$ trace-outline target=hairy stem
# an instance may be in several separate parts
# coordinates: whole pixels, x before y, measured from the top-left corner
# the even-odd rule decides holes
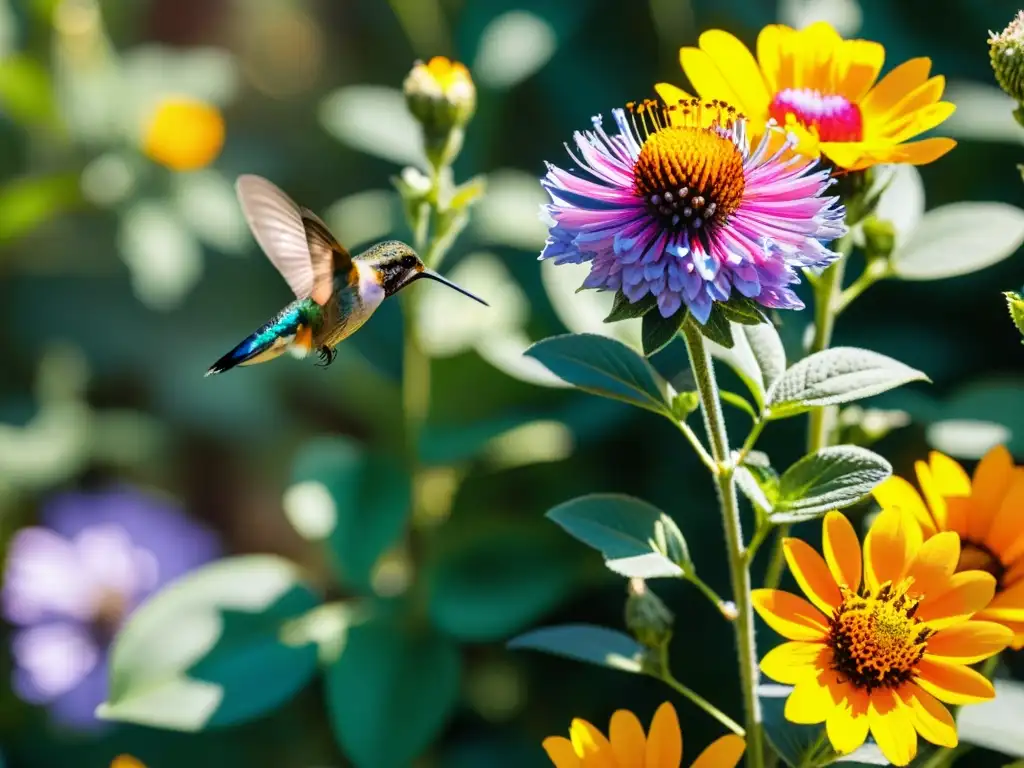
[[[746,761],[749,768],[764,768],[764,754],[762,718],[757,691],[759,677],[755,639],[750,576],[746,561],[734,475],[720,399],[712,361],[700,329],[693,320],[687,320],[682,327],[687,346],[691,368],[696,382],[712,457],[716,465],[714,474],[724,526],[733,595],[737,613],[734,624],[745,714],[745,727],[747,744]]]
[[[668,662],[667,645],[661,647],[660,672],[659,678],[692,703],[704,711],[736,735],[744,737],[745,733],[744,728],[704,698],[683,684],[674,677],[669,668]]]

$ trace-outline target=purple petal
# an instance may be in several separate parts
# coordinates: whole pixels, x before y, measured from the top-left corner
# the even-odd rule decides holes
[[[19,696],[32,703],[47,703],[75,688],[96,666],[102,654],[85,625],[68,622],[40,625],[19,631],[12,637],[12,655],[20,673],[14,678]]]
[[[14,624],[24,625],[38,622],[48,618],[68,617],[85,621],[92,614],[93,585],[80,561],[74,544],[55,532],[44,528],[30,527],[17,532],[10,543],[3,588],[3,609],[5,617]]]

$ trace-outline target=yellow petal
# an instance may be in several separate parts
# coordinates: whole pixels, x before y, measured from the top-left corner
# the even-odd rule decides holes
[[[723,100],[736,107],[741,109],[739,96],[731,87],[729,83],[715,64],[714,60],[704,51],[698,48],[686,47],[680,49],[680,61],[683,69],[692,86],[703,100],[718,99]]]
[[[659,83],[655,85],[655,90],[666,105],[672,105],[684,100],[689,100],[693,98],[689,93],[674,85],[667,83]]]
[[[940,595],[950,588],[950,579],[956,568],[960,555],[960,538],[956,533],[947,531],[933,536],[922,545],[907,569],[907,576],[914,580],[910,588],[910,594],[919,596]]]
[[[845,698],[844,689],[850,686],[837,682],[835,671],[829,670],[821,670],[816,677],[804,679],[797,683],[786,701],[784,712],[786,719],[793,723],[812,725],[825,722],[832,709]]]
[[[865,558],[865,581],[870,589],[876,590],[880,584],[886,581],[898,582],[904,574],[912,556],[920,548],[923,538],[921,529],[912,515],[895,507],[883,509],[874,521],[866,537],[864,546]]]
[[[671,703],[665,702],[658,709],[654,715],[648,735],[646,746],[646,768],[679,768],[682,758],[682,736],[677,715],[675,710]]]
[[[842,599],[839,589],[824,560],[812,547],[802,540],[794,538],[786,538],[783,542],[784,555],[791,571],[800,587],[814,605],[828,616],[840,603]]]
[[[1024,535],[1024,470],[1014,470],[1011,476],[1012,480],[1005,494],[999,503],[997,511],[992,520],[988,531],[983,541],[995,554],[1010,550],[1020,536]]]
[[[848,754],[861,746],[867,738],[869,725],[867,715],[868,697],[865,692],[851,688],[848,697],[830,712],[826,721],[826,732],[833,747],[839,754]]]
[[[967,538],[967,531],[968,521],[972,516],[973,503],[970,497],[948,497],[944,499],[946,504],[946,529],[957,533],[962,539]]]
[[[936,76],[931,78],[902,99],[894,108],[891,113],[893,119],[899,118],[931,105],[940,100],[945,86],[945,78],[941,76]]]
[[[933,658],[942,658],[960,664],[973,664],[983,660],[1001,651],[1010,644],[1013,634],[1008,628],[996,623],[985,621],[971,620],[940,631],[927,641],[927,654]]]
[[[877,78],[884,61],[884,47],[875,42],[860,40],[847,40],[838,48],[832,62],[832,71],[833,93],[843,96],[852,103],[858,103],[866,94]]]
[[[794,87],[812,89],[825,93],[833,92],[832,73],[831,67],[834,56],[843,41],[835,30],[828,22],[817,21],[798,31],[799,47],[796,62],[796,75]]]
[[[873,490],[872,494],[879,505],[884,509],[893,509],[907,511],[921,524],[925,539],[936,532],[936,528],[924,501],[913,485],[902,477],[892,476],[883,482]]]
[[[141,761],[130,755],[124,754],[116,757],[111,763],[110,768],[147,768]]]
[[[760,69],[753,56],[743,43],[727,32],[715,29],[707,31],[700,35],[698,45],[712,60],[731,90],[738,98],[737,106],[749,116],[758,116],[767,115],[770,101],[770,96]]]
[[[945,501],[938,489],[937,485],[932,476],[931,468],[928,463],[921,461],[915,461],[915,469],[921,494],[929,512],[935,529],[939,531],[946,530],[946,522],[947,518]],[[926,538],[929,535],[926,528],[925,532]]]
[[[860,589],[862,563],[861,556],[861,547],[854,528],[845,515],[837,511],[828,512],[823,521],[823,550],[826,562],[831,573],[838,585],[845,586],[855,592]]]
[[[752,600],[754,608],[766,623],[774,630],[787,639],[811,641],[824,639],[828,630],[824,616],[807,601],[797,596],[780,590],[764,589],[757,589],[752,591]]]
[[[546,738],[541,744],[554,765],[558,768],[581,768],[581,761],[575,750],[571,741],[563,737],[554,736]]]
[[[971,482],[969,476],[960,464],[953,459],[938,451],[932,451],[929,455],[929,461],[932,477],[936,484],[938,492],[944,496],[965,496],[971,494]]]
[[[1024,580],[1014,584],[1005,590],[997,594],[985,608],[978,613],[980,618],[983,613],[985,619],[1000,621],[1024,621]]]
[[[890,689],[879,689],[871,694],[868,710],[868,720],[871,733],[883,754],[895,766],[907,766],[915,756],[917,751],[917,733],[912,722],[909,711]]]
[[[757,57],[768,91],[772,94],[784,89],[794,87],[795,77],[795,58],[792,49],[797,38],[796,32],[790,27],[779,24],[765,26],[759,34],[756,45]]]
[[[887,126],[882,138],[896,143],[904,142],[939,125],[947,119],[955,112],[956,106],[950,102],[939,102],[897,119]]]
[[[992,575],[981,571],[966,571],[953,574],[949,581],[950,588],[942,594],[923,600],[916,615],[922,621],[934,629],[943,629],[965,620],[988,605],[995,593],[996,581]]]
[[[936,745],[950,748],[957,747],[958,741],[955,721],[947,709],[931,695],[911,682],[900,689],[899,694],[904,703],[909,709],[913,725],[922,737]]]
[[[707,747],[692,764],[691,768],[734,768],[739,762],[745,750],[745,742],[743,738],[733,734],[729,734],[720,738]]]
[[[1012,482],[1014,465],[1012,457],[1004,446],[997,446],[988,451],[976,467],[972,483],[972,514],[968,522],[967,537],[977,541],[985,541],[991,525]]]
[[[618,768],[645,768],[644,764],[646,748],[646,739],[643,728],[639,720],[632,712],[625,710],[617,710],[612,716],[609,729],[609,737],[614,755],[617,761]]]
[[[831,651],[821,643],[791,641],[780,644],[768,652],[760,661],[760,668],[764,675],[780,683],[787,684],[795,684],[806,678],[816,676],[825,659],[831,657]]]
[[[936,137],[913,142],[899,144],[890,142],[856,143],[823,142],[820,146],[821,152],[838,166],[851,170],[859,170],[880,164],[897,164],[924,165],[935,161],[955,148],[956,142],[952,139]]]
[[[927,654],[918,662],[916,682],[919,686],[943,702],[954,705],[971,704],[992,699],[995,694],[994,688],[989,680],[969,667],[954,662],[932,658]]]
[[[932,62],[929,58],[923,57],[909,60],[899,65],[888,73],[861,101],[860,108],[865,119],[870,119],[876,115],[885,115],[908,94],[912,92],[927,80]]]
[[[582,759],[582,765],[586,768],[614,768],[614,757],[609,742],[602,733],[587,721],[577,718],[572,721],[570,729],[570,739],[575,752]]]

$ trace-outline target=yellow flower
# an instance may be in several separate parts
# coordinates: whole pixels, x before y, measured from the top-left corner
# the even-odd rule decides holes
[[[444,129],[453,125],[461,126],[471,118],[476,106],[476,89],[468,69],[461,63],[442,56],[435,56],[426,63],[417,60],[407,77],[403,87],[411,113],[424,124]]]
[[[111,764],[110,768],[146,768],[146,766],[138,760],[130,755],[123,754],[116,757]]]
[[[864,743],[869,729],[886,758],[894,765],[906,766],[917,753],[917,734],[940,746],[953,747],[958,743],[955,722],[943,704],[970,704],[994,698],[994,689],[988,679],[968,666],[995,654],[1007,646],[1013,634],[998,623],[968,620],[988,603],[995,590],[995,578],[981,570],[953,573],[960,555],[960,541],[954,533],[939,533],[924,543],[920,528],[908,513],[889,508],[880,513],[865,538],[863,552],[851,523],[839,512],[830,512],[823,520],[823,558],[805,542],[790,537],[784,540],[785,556],[794,577],[811,602],[782,590],[753,590],[754,607],[769,626],[789,640],[770,651],[761,661],[761,671],[772,680],[795,686],[786,703],[785,717],[801,724],[824,724],[834,750],[847,754]]]
[[[960,557],[956,570],[978,569],[992,574],[996,581],[996,594],[991,603],[977,614],[977,618],[1001,623],[1015,633],[1011,644],[1014,649],[1024,648],[1024,468],[1014,466],[1013,458],[1003,446],[989,450],[977,467],[972,480],[956,461],[938,452],[931,452],[928,463],[916,462],[917,477],[925,498],[904,478],[892,477],[875,489],[874,496],[883,509],[901,509],[911,513],[921,528],[925,540],[939,533],[951,531],[960,538]]]
[[[843,40],[827,22],[817,22],[799,31],[784,25],[767,25],[758,36],[756,59],[738,39],[723,30],[710,30],[699,36],[699,48],[681,48],[680,57],[683,70],[702,99],[722,99],[740,108],[756,130],[772,118],[799,138],[798,151],[811,156],[824,155],[836,165],[853,171],[884,163],[930,164],[956,146],[951,138],[932,138],[909,142],[914,137],[939,125],[954,111],[954,104],[940,101],[945,82],[943,76],[929,77],[931,62],[928,58],[911,59],[895,68],[876,84],[884,59],[884,48],[878,43],[862,40]],[[690,96],[673,85],[663,83],[655,86],[666,103],[673,104]]]
[[[608,738],[586,720],[573,719],[570,730],[570,738],[550,737],[544,740],[543,746],[556,768],[679,768],[682,758],[682,735],[677,715],[671,703],[665,702],[656,711],[647,737],[636,715],[626,710],[617,710],[611,718]],[[745,743],[741,737],[731,734],[717,739],[699,755],[691,768],[735,768],[744,751]]]
[[[173,97],[162,100],[153,112],[144,133],[143,151],[154,161],[176,171],[188,171],[203,168],[215,160],[223,147],[225,132],[223,117],[215,107],[205,102],[184,98]]]

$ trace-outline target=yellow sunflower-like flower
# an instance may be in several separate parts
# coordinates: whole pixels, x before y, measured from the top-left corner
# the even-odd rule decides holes
[[[757,58],[736,38],[723,30],[710,30],[700,35],[697,48],[681,48],[680,57],[683,71],[703,99],[722,99],[741,108],[755,129],[772,119],[799,137],[798,152],[813,156],[823,154],[837,166],[855,171],[883,163],[929,164],[950,151],[957,143],[949,138],[910,139],[941,124],[956,109],[952,103],[940,101],[946,80],[941,76],[929,77],[931,60],[917,57],[901,64],[875,84],[884,62],[884,48],[878,43],[862,40],[843,40],[827,22],[817,22],[799,31],[784,25],[769,25],[760,32],[757,42]],[[658,93],[670,105],[690,96],[673,84],[657,84]]]
[[[587,721],[580,719],[573,719],[570,729],[570,738],[554,736],[544,740],[543,746],[556,768],[679,768],[682,760],[682,736],[677,714],[671,703],[665,702],[658,709],[653,717],[649,733],[645,735],[642,725],[634,714],[625,710],[618,710],[612,716],[607,737]],[[741,737],[731,734],[720,738],[707,747],[692,764],[692,768],[735,768],[745,749],[745,742]]]
[[[1015,466],[1012,457],[1004,447],[1000,446],[989,451],[977,466],[972,480],[956,461],[938,452],[931,452],[928,463],[916,462],[916,472],[924,499],[905,478],[892,477],[875,489],[874,496],[883,509],[900,509],[911,513],[921,528],[924,538],[928,539],[942,532],[953,532],[960,538],[960,556],[956,571],[981,570],[992,574],[996,582],[996,596],[975,618],[1001,623],[1015,633],[1011,644],[1014,649],[1024,648],[1024,468]]]
[[[878,515],[864,540],[863,553],[852,525],[841,513],[831,512],[823,519],[823,557],[800,539],[784,539],[785,556],[793,575],[810,601],[784,591],[765,589],[753,591],[754,608],[771,627],[790,641],[771,650],[761,661],[761,672],[778,682],[795,686],[784,707],[787,720],[804,724],[825,724],[830,742],[837,752],[848,753],[862,745],[870,731],[888,761],[904,767],[916,756],[918,735],[940,746],[953,747],[958,743],[955,721],[941,702],[959,706],[994,698],[993,685],[969,666],[1005,649],[1013,634],[1000,624],[969,619],[988,604],[995,590],[995,578],[983,571],[954,572],[960,556],[960,540],[951,532],[939,533],[924,542],[921,530],[909,513],[889,508]]]
[[[116,757],[112,762],[110,768],[147,768],[144,764],[132,756],[127,754],[123,754]]]
[[[149,118],[143,137],[143,150],[150,159],[175,171],[188,171],[200,169],[212,163],[218,156],[224,144],[225,130],[223,117],[217,108],[204,102],[188,98],[170,97],[159,102]]]

